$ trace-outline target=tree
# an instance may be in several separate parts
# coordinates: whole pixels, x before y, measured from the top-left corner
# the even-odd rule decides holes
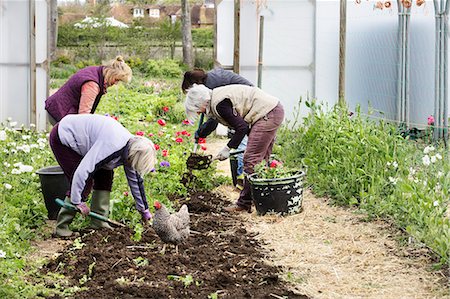
[[[191,26],[191,21],[189,5],[189,0],[181,0],[182,12],[182,35],[183,57],[183,62],[191,68],[194,66],[193,51],[192,33]]]

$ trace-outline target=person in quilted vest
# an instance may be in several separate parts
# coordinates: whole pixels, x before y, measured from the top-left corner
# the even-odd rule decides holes
[[[187,92],[185,103],[186,114],[189,121],[194,121],[200,113],[205,113],[208,117],[213,118],[220,123],[235,130],[234,135],[227,144],[213,159],[224,160],[230,157],[230,150],[238,147],[244,136],[248,134],[248,141],[246,150],[244,154],[244,172],[248,175],[254,173],[254,166],[264,160],[268,161],[271,155],[277,131],[284,119],[284,110],[280,100],[256,87],[238,84],[219,87],[212,90],[201,84],[195,84]],[[246,211],[251,213],[252,202],[251,187],[247,178],[245,178],[243,188],[236,203],[224,209],[228,212],[233,213]]]
[[[48,119],[52,125],[59,121],[65,116],[69,114],[77,114],[94,113],[102,96],[107,92],[107,88],[121,82],[129,82],[132,77],[132,70],[124,61],[121,55],[101,66],[89,66],[78,71],[68,79],[68,81],[56,92],[45,101],[45,108],[48,113]]]

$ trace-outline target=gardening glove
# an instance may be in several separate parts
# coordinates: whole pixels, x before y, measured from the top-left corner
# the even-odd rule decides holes
[[[78,210],[85,216],[89,215],[90,211],[89,207],[87,206],[85,202],[81,202],[80,204],[76,205],[75,205]]]
[[[141,214],[143,222],[146,223],[152,218],[152,216],[149,210],[147,209],[143,211],[142,210]]]
[[[222,161],[228,159],[230,155],[230,148],[227,146],[226,146],[212,159],[214,160],[218,160]]]

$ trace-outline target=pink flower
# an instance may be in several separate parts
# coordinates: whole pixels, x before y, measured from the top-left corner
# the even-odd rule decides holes
[[[190,124],[189,120],[186,119],[182,121],[182,124],[185,125],[190,125]]]
[[[161,147],[157,144],[154,144],[155,150],[159,150],[160,148]]]
[[[155,135],[152,133],[148,133],[149,138],[150,137],[153,137]]]
[[[145,133],[142,131],[137,131],[135,134],[138,136],[144,136]]]
[[[434,117],[431,115],[428,117],[428,125],[434,125],[435,121]]]
[[[180,138],[176,138],[175,141],[178,143],[182,143],[183,141],[183,139],[179,137]]]
[[[162,156],[165,157],[169,155],[167,154],[169,154],[167,149],[163,150],[162,151]]]
[[[126,191],[122,194],[126,197],[129,195],[128,191]]]
[[[182,135],[182,132],[178,131],[175,133],[176,135],[177,138],[179,135]]]
[[[161,109],[165,112],[168,112],[169,111],[169,107],[165,106]]]
[[[162,126],[165,126],[166,124],[166,122],[162,119],[158,119],[157,123]]]
[[[158,137],[159,135],[160,137],[164,135],[164,131],[159,131],[158,133]]]

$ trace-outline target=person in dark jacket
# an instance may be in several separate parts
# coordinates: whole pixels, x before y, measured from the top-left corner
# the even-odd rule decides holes
[[[69,114],[75,114],[94,113],[102,96],[107,92],[107,88],[114,85],[119,82],[129,82],[132,77],[132,70],[124,61],[122,56],[118,56],[106,64],[101,66],[90,66],[80,70],[70,77],[68,81],[57,91],[45,101],[45,108],[48,113],[48,119],[52,125],[59,121],[65,116]]]
[[[94,192],[105,192],[109,194],[105,198],[109,199],[113,181],[112,170],[123,165],[131,192],[136,202],[136,208],[141,214],[142,218],[145,222],[151,218],[144,189],[142,176],[152,171],[156,162],[156,151],[152,142],[145,137],[133,135],[117,121],[108,116],[93,114],[73,114],[65,117],[53,127],[49,137],[50,146],[57,160],[70,184],[70,190],[66,195],[65,202],[74,204],[82,214],[87,215],[90,211],[85,202],[93,186]],[[55,236],[66,237],[72,235],[72,231],[68,227],[75,216],[76,212],[62,207],[57,218]],[[109,202],[107,207],[102,206],[99,211],[98,201],[94,201],[94,196],[90,208],[108,218],[109,212]],[[91,219],[91,228],[111,228],[107,223],[96,219]],[[104,174],[100,180],[96,180],[98,172]],[[112,172],[105,172],[111,176],[105,176],[104,169]]]
[[[194,84],[188,91],[186,96],[185,105],[187,117],[189,121],[194,121],[199,113],[205,113],[207,116],[215,119],[220,123],[235,130],[235,134],[226,145],[213,159],[224,160],[230,156],[230,150],[236,148],[239,144],[244,136],[248,133],[248,142],[246,150],[244,154],[244,170],[247,175],[254,173],[254,166],[264,160],[269,161],[277,131],[284,119],[284,109],[279,99],[266,93],[257,87],[252,87],[244,85],[230,85],[216,88],[212,90],[203,85]],[[247,178],[245,178],[243,188],[236,203],[225,208],[225,211],[232,213],[245,211],[251,212],[252,201],[251,192],[251,188]]]
[[[207,88],[212,89],[223,86],[238,84],[250,86],[254,86],[249,80],[233,72],[232,72],[219,67],[206,72],[202,69],[195,69],[185,72],[182,84],[182,91],[184,93],[195,84],[204,84]],[[209,118],[205,123],[200,126],[195,135],[195,139],[201,138],[205,138],[213,132],[217,128],[218,122],[213,118]],[[236,176],[240,177],[243,173],[243,154],[236,155],[238,164]],[[247,145],[247,136],[244,137],[236,150],[245,150]],[[233,129],[229,129],[229,135],[235,134]],[[242,188],[242,185],[237,187]]]

